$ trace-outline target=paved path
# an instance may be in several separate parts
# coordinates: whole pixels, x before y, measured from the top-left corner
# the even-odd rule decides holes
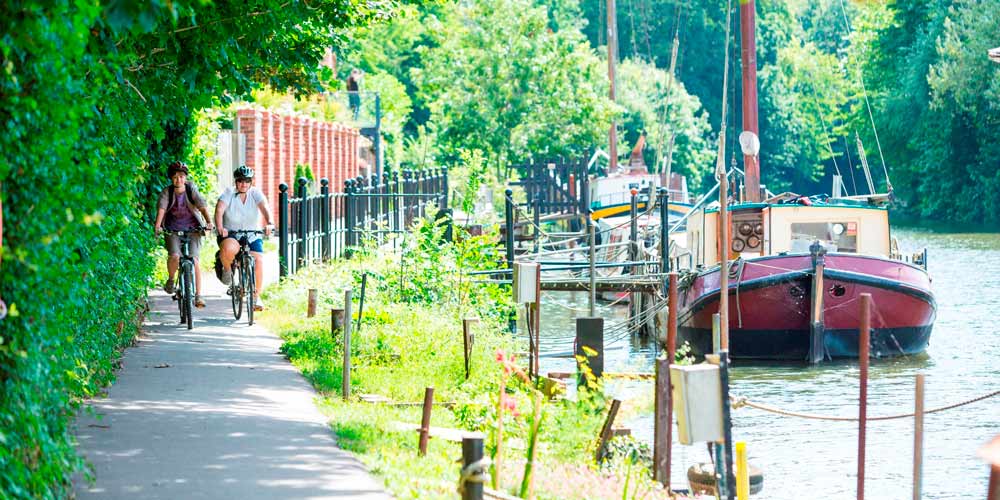
[[[81,412],[76,431],[81,453],[92,463],[97,483],[91,484],[79,477],[73,482],[79,499],[295,499],[345,498],[370,500],[391,498],[352,455],[337,448],[331,429],[314,404],[315,391],[278,351],[281,340],[258,325],[248,326],[245,318],[234,323],[230,302],[210,272],[204,276],[216,287],[206,296],[207,308],[195,311],[195,328],[189,331],[179,325],[176,305],[165,293],[155,291],[150,294],[151,311],[138,344],[124,352],[123,367],[106,398],[89,402],[93,412]]]

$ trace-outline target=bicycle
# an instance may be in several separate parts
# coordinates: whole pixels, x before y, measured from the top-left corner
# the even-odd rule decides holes
[[[204,234],[207,228],[202,227],[179,231],[169,230],[163,230],[164,236],[175,235],[180,239],[182,253],[180,259],[178,271],[178,280],[173,299],[178,302],[181,324],[186,324],[188,330],[193,329],[193,315],[195,291],[196,282],[194,276],[194,259],[190,254],[190,239],[193,234]]]
[[[255,260],[249,249],[249,235],[264,235],[264,230],[232,230],[228,234],[238,234],[237,240],[240,244],[240,248],[231,264],[232,280],[227,292],[231,297],[234,316],[237,321],[242,317],[243,303],[246,307],[249,325],[253,325],[253,320],[255,303]]]

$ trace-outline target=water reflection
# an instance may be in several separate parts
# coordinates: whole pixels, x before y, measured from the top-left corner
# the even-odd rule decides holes
[[[1000,233],[949,234],[916,229],[894,230],[905,254],[928,248],[930,271],[939,309],[928,352],[906,357],[871,360],[868,415],[875,416],[913,412],[914,375],[926,374],[926,408],[936,408],[1000,389],[1000,370],[995,359],[1000,356],[1000,340],[993,315],[1000,305]],[[857,424],[785,417],[743,407],[734,411],[734,439],[747,441],[751,462],[764,469],[765,487],[760,497],[774,500],[809,498],[855,498]],[[925,423],[923,498],[934,500],[984,498],[988,468],[974,456],[977,449],[1000,431],[1000,396],[956,409],[927,415]],[[858,363],[840,359],[812,367],[801,365],[737,365],[732,372],[732,393],[793,412],[853,417],[857,415]],[[867,435],[866,491],[869,499],[912,499],[913,423],[911,419],[871,422]],[[587,294],[547,292],[543,297],[541,371],[573,371],[574,318],[587,315]],[[657,346],[629,336],[606,336],[605,370],[651,372]],[[647,400],[637,405],[647,411],[624,422],[640,439],[652,439],[651,382],[618,381],[608,384],[608,391],[617,398]],[[685,471],[691,463],[708,460],[703,446],[684,447],[675,442],[675,462],[671,472],[674,484],[686,484]],[[626,321],[626,307],[600,304],[596,313],[606,318],[606,331]]]

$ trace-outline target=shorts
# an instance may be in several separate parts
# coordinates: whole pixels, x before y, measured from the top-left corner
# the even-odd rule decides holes
[[[251,252],[263,253],[263,240],[259,238],[249,243],[249,248]],[[219,246],[221,247],[222,241],[226,239],[233,239],[238,241],[237,238],[232,235],[229,235],[224,238],[217,238]]]
[[[176,235],[169,234],[165,236],[165,247],[169,255],[182,255],[182,251],[180,237]],[[200,253],[202,236],[199,234],[192,234],[190,237],[189,249],[191,258],[192,257],[197,259]]]

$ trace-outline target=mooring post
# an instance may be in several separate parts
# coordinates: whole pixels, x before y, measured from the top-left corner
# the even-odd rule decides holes
[[[712,319],[712,332],[713,348],[713,352],[718,352],[721,348],[721,315],[718,313],[714,313]]]
[[[426,454],[429,437],[429,433],[434,390],[432,386],[425,388],[425,394],[423,404],[423,410],[420,430],[419,431],[419,438],[418,447],[420,456],[425,456]]]
[[[658,358],[655,363],[654,432],[653,478],[661,483],[668,492],[670,491],[670,465],[671,431],[671,411],[670,379],[669,368],[670,362],[669,358]]]
[[[612,427],[616,416],[621,404],[621,400],[614,399],[610,407],[605,421],[600,432],[598,448],[595,452],[595,462],[600,464],[604,457],[607,444],[611,437]]]
[[[825,292],[824,281],[825,256],[826,251],[817,239],[810,247],[813,271],[811,292],[810,325],[810,341],[807,359],[810,364],[817,364],[825,358],[825,334],[824,301]]]
[[[472,345],[475,341],[475,338],[472,333],[472,325],[478,322],[478,319],[466,318],[462,320],[462,346],[464,347],[465,357],[465,380],[469,380],[469,376],[471,372]]]
[[[317,289],[313,288],[308,289],[307,302],[307,317],[310,318],[314,317],[316,313],[317,297]]]
[[[603,347],[604,340],[603,329],[604,318],[598,317],[587,317],[585,318],[576,318],[576,338],[575,343],[576,347],[575,354],[578,358],[582,356],[593,375],[598,378],[602,377],[604,364]],[[578,360],[578,387],[586,387],[586,380],[580,367],[580,363]],[[592,356],[588,356],[587,349],[597,353]]]
[[[662,187],[658,189],[658,200],[660,207],[660,253],[661,273],[667,273],[671,271],[671,267],[669,257],[669,199],[667,189]]]
[[[914,444],[913,483],[913,500],[920,500],[922,495],[922,470],[923,448],[924,415],[925,377],[923,374],[917,374],[915,378]]]
[[[536,272],[535,281],[535,301],[533,305],[534,309],[534,323],[533,328],[535,337],[534,346],[534,356],[533,371],[536,378],[540,376],[540,327],[541,305],[541,264],[534,267]]]
[[[344,401],[350,398],[351,357],[351,290],[349,289],[344,291],[344,321],[343,328],[344,350],[342,380],[342,394]]]
[[[725,465],[726,493],[728,500],[735,500],[736,484],[733,468],[733,453],[732,432],[731,409],[729,397],[729,351],[724,349],[718,352],[720,365],[721,399],[723,420]]]
[[[460,478],[460,492],[463,500],[483,500],[484,486],[487,467],[482,462],[484,454],[484,436],[480,433],[471,433],[462,438],[462,456],[463,466]]]
[[[860,293],[860,306],[861,322],[859,332],[858,346],[860,373],[859,418],[857,480],[857,500],[864,500],[864,494],[866,437],[867,411],[867,393],[869,361],[871,293]]]

